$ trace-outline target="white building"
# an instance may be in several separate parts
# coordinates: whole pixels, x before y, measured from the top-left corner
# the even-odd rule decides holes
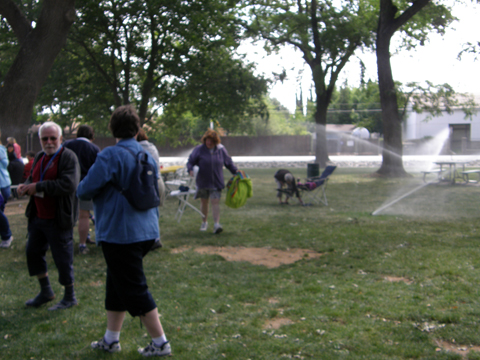
[[[480,106],[476,107],[477,114],[473,115],[472,118],[466,118],[464,112],[459,108],[454,110],[452,114],[448,114],[445,110],[441,116],[433,117],[428,113],[417,113],[413,111],[407,111],[407,117],[402,124],[402,138],[405,143],[413,142],[424,139],[437,139],[444,140],[449,139],[448,145],[453,152],[457,153],[461,153],[466,149],[477,149],[476,152],[480,152]],[[475,103],[480,104],[480,96],[475,96]]]

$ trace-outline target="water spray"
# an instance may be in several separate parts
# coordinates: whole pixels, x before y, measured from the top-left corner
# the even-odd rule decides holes
[[[410,195],[426,186],[431,184],[435,182],[433,181],[431,182],[425,183],[417,187],[401,196],[383,206],[376,210],[372,213],[373,216],[377,215],[383,210],[391,206]]]

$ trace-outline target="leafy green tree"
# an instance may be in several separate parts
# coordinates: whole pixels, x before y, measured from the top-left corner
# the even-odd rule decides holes
[[[250,135],[308,135],[309,133],[305,117],[299,108],[294,115],[290,114],[288,109],[281,104],[276,98],[270,98],[265,100],[267,105],[268,115],[266,116],[258,116],[253,119],[253,131]]]
[[[141,120],[154,130],[155,126],[173,126],[171,134],[178,134],[174,116],[186,115],[189,120],[196,119],[206,125],[213,119],[223,127],[235,129],[239,124],[242,114],[257,111],[261,106],[259,101],[267,91],[267,80],[253,75],[253,66],[233,55],[240,40],[240,30],[236,18],[236,1],[214,1],[120,0],[106,1],[80,0],[79,5],[79,15],[64,53],[50,79],[51,83],[46,90],[42,101],[55,111],[55,115],[66,121],[72,119],[83,122],[95,122],[97,128],[104,129],[110,112],[119,105],[131,103],[137,107]],[[67,83],[60,84],[57,75],[68,71]]]
[[[380,100],[378,84],[372,81],[368,81],[357,88],[349,87],[346,83],[339,89],[334,91],[332,98],[332,102],[328,114],[328,123],[337,124],[354,124],[358,127],[365,127],[371,132],[382,133],[382,128],[380,106]]]
[[[1,73],[0,100],[0,120],[3,137],[13,136],[23,145],[28,128],[31,123],[34,106],[39,92],[47,77],[56,57],[64,45],[70,28],[75,19],[75,0],[49,0],[29,2],[6,0],[0,0],[0,14],[2,18],[0,25],[2,32],[1,40],[2,64],[0,68]]]
[[[283,45],[291,45],[300,51],[311,70],[315,91],[316,102],[315,119],[317,138],[315,154],[317,163],[324,167],[328,159],[326,136],[327,110],[332,98],[338,76],[355,51],[362,46],[371,46],[373,39],[373,30],[375,26],[375,13],[371,3],[365,0],[321,1],[297,1],[254,0],[243,2],[251,19],[247,26],[247,35],[267,41],[267,50],[274,50]]]

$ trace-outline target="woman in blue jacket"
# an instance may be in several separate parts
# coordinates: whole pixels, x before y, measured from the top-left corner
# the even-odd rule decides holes
[[[193,167],[198,165],[199,168],[196,180],[197,191],[195,197],[201,199],[201,210],[204,216],[200,231],[206,231],[208,227],[207,218],[208,216],[209,198],[212,206],[212,214],[214,222],[214,228],[213,232],[217,234],[223,231],[223,229],[219,222],[220,216],[220,203],[221,191],[225,188],[223,173],[223,166],[230,170],[231,174],[236,174],[238,170],[224,146],[220,144],[220,137],[216,131],[210,129],[206,131],[201,140],[203,144],[196,147],[188,158],[187,169],[192,177],[194,174]]]
[[[4,213],[5,206],[10,196],[10,190],[11,180],[7,169],[9,162],[6,148],[0,143],[0,231],[1,239],[0,248],[8,248],[10,245],[13,239],[8,220]]]
[[[159,236],[159,213],[157,207],[141,211],[132,207],[125,197],[110,184],[117,184],[126,189],[136,166],[136,159],[126,148],[136,154],[143,149],[135,138],[140,128],[138,116],[133,108],[127,105],[117,108],[112,115],[110,122],[110,128],[114,137],[117,138],[117,145],[106,148],[98,154],[95,162],[77,188],[77,195],[82,200],[93,199],[96,222],[95,230],[97,244],[101,246],[107,266],[106,294],[105,307],[107,314],[107,329],[103,338],[91,343],[92,348],[112,352],[120,351],[119,336],[127,310],[133,316],[139,316],[153,340],[147,347],[138,349],[143,356],[165,356],[171,354],[171,348],[165,336],[158,314],[157,306],[148,288],[143,268],[143,259]],[[155,166],[155,160],[147,153],[148,161]]]

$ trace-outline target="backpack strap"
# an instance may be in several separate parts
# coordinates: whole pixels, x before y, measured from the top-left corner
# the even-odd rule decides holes
[[[128,151],[135,159],[135,161],[139,160],[137,158],[138,152],[136,156],[135,153],[127,147],[117,144],[120,148],[124,148],[123,149]],[[118,191],[121,193],[125,190],[119,184],[112,182],[110,182],[113,187]],[[143,149],[138,153],[144,152]]]

